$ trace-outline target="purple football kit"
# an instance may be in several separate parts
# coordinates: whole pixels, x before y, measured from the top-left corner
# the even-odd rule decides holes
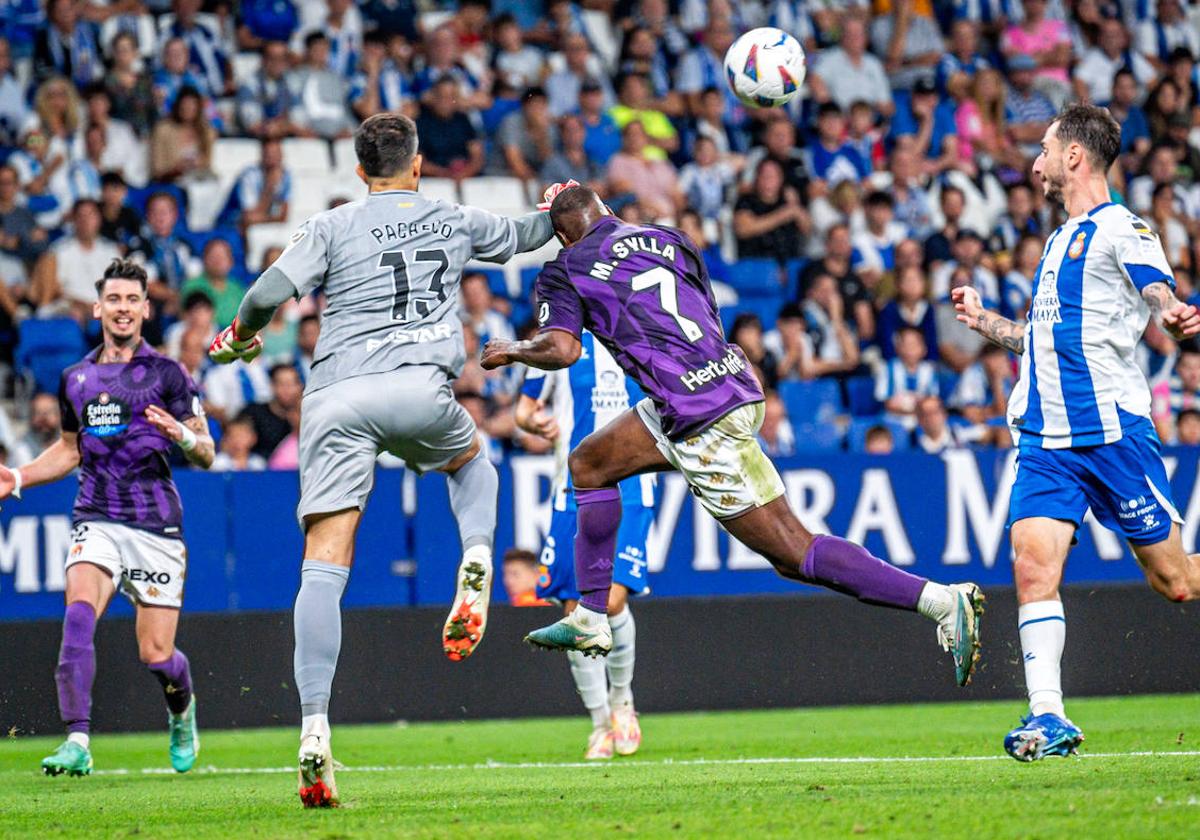
[[[564,330],[578,337],[585,327],[595,334],[619,364],[642,387],[660,417],[663,432],[673,442],[701,432],[738,407],[764,400],[762,390],[740,348],[726,341],[704,265],[691,242],[679,232],[665,227],[628,225],[609,215],[596,222],[582,239],[563,251],[541,271],[536,287],[539,328]]]

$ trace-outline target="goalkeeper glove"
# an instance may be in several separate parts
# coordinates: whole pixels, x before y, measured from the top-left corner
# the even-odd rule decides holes
[[[238,324],[236,318],[232,324],[219,332],[210,345],[208,352],[209,357],[218,364],[228,364],[239,358],[248,364],[261,353],[263,348],[263,341],[260,335],[255,335],[248,339],[243,340],[237,338],[236,331]]]
[[[538,211],[549,211],[555,197],[568,188],[580,186],[573,178],[564,183],[555,183],[546,188],[543,195],[543,202],[537,205]]]

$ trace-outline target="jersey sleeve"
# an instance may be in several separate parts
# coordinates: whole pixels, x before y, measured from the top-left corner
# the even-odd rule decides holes
[[[67,371],[61,375],[58,396],[61,418],[61,427],[63,432],[78,433],[80,429],[80,422],[74,406],[67,395]]]
[[[461,206],[466,223],[466,230],[471,242],[472,253],[475,258],[490,262],[503,263],[511,259],[516,252],[518,245],[516,227],[512,219],[496,215],[476,208]]]
[[[1116,259],[1122,274],[1140,292],[1153,283],[1162,282],[1175,289],[1173,272],[1165,254],[1161,240],[1139,217],[1129,214],[1126,218],[1115,221],[1109,232],[1114,247]]]
[[[293,233],[288,246],[272,266],[280,271],[291,281],[299,296],[305,295],[322,285],[329,267],[329,242],[328,223],[319,216],[306,221]]]
[[[580,339],[584,323],[583,305],[577,291],[559,265],[552,263],[545,266],[539,275],[535,287],[537,322],[540,331],[555,329],[565,331]]]
[[[203,417],[204,413],[198,389],[191,377],[178,362],[169,362],[165,365],[164,386],[162,396],[165,410],[178,420],[184,422],[194,417]]]

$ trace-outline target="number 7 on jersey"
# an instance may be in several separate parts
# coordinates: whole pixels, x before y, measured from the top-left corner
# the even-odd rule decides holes
[[[632,290],[636,292],[658,286],[661,308],[673,318],[686,338],[693,343],[703,336],[702,328],[693,320],[683,315],[679,310],[677,283],[677,276],[666,267],[659,266],[632,276],[631,281]]]

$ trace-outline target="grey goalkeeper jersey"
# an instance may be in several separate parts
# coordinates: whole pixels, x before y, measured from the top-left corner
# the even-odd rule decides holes
[[[367,197],[312,216],[292,236],[289,245],[272,267],[285,274],[301,296],[324,284],[327,304],[306,390],[312,392],[348,377],[393,370],[403,365],[438,365],[456,378],[465,361],[462,327],[458,314],[458,293],[464,265],[472,259],[501,263],[510,259],[519,247],[515,222],[475,208],[427,199],[415,191],[371,192]]]

